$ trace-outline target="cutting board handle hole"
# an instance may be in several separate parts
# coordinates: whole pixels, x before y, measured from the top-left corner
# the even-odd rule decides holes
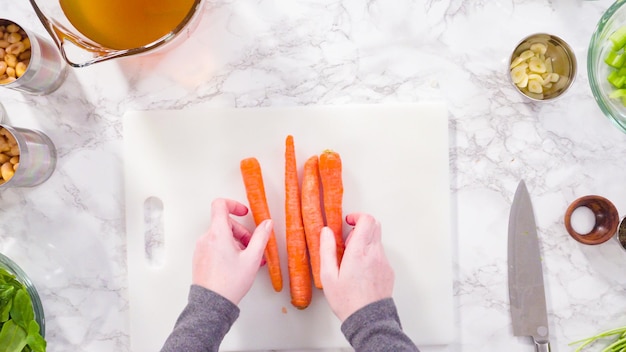
[[[145,258],[148,264],[153,267],[161,267],[164,263],[164,237],[163,214],[163,202],[158,197],[149,197],[144,202],[144,240]]]

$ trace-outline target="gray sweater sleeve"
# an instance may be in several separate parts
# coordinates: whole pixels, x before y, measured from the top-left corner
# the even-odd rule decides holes
[[[395,304],[392,298],[387,298],[370,304],[360,309],[347,318],[342,324],[341,329],[348,341],[357,352],[367,352],[371,351],[382,352],[388,351],[393,352],[408,351],[419,352],[418,348],[402,330]]]
[[[227,299],[220,295],[214,292],[199,286],[192,285],[189,292],[188,303],[178,318],[174,328],[164,345],[161,352],[202,352],[217,351],[224,337],[239,315],[239,308]]]

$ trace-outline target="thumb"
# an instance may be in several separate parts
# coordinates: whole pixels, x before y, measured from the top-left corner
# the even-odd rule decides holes
[[[273,229],[273,222],[271,219],[267,219],[257,226],[253,233],[249,242],[245,250],[244,249],[244,254],[256,263],[261,263],[265,249],[271,233]]]
[[[320,237],[320,275],[323,287],[326,287],[327,282],[335,280],[338,276],[339,269],[338,267],[337,260],[336,241],[332,230],[328,227],[324,227],[321,232]]]

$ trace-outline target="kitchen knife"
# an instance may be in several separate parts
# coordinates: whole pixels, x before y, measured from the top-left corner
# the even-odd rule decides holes
[[[523,180],[518,185],[510,212],[508,242],[508,266],[510,307],[512,319],[513,332],[515,336],[531,336],[535,343],[537,352],[549,352],[550,350],[546,303],[539,243],[530,196]]]

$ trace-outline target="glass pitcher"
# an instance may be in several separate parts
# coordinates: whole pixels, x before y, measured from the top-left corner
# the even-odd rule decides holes
[[[158,48],[171,41],[185,31],[191,31],[202,11],[203,0],[154,0],[150,1],[130,0],[30,0],[31,5],[42,23],[51,36],[66,61],[73,67],[83,67],[110,59],[143,53]]]

